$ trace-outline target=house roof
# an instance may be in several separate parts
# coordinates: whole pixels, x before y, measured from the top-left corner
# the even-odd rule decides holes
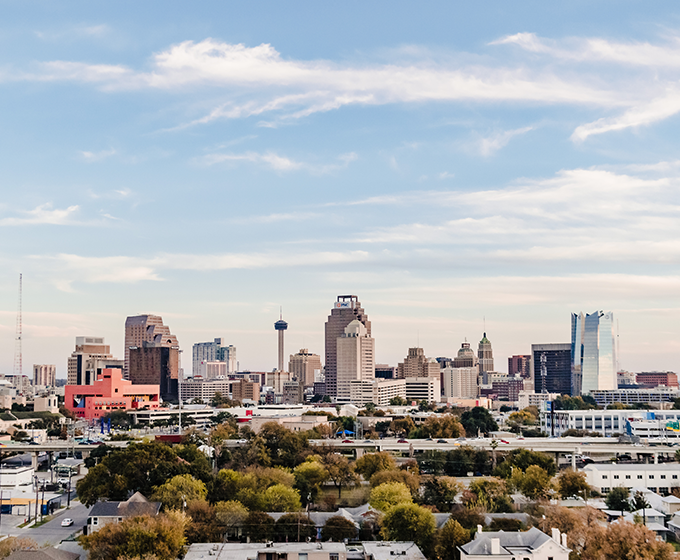
[[[412,542],[377,541],[363,542],[365,557],[371,556],[374,560],[390,560],[397,556],[401,559],[408,560],[425,560],[425,557],[418,547]]]
[[[500,542],[501,553],[510,555],[517,554],[524,552],[528,553],[537,549],[549,541],[552,541],[552,538],[533,526],[529,531],[521,532],[506,532],[502,531],[477,533],[477,537],[472,541],[460,547],[467,555],[491,555],[491,539],[497,538]],[[553,541],[565,551],[570,550]]]
[[[89,517],[133,517],[145,515],[149,515],[154,516],[158,514],[161,506],[161,502],[149,502],[141,493],[137,492],[126,501],[120,502],[111,501],[99,502],[95,504],[89,514]]]
[[[39,550],[18,550],[6,557],[6,560],[77,560],[81,557],[79,554],[61,550],[51,547]]]

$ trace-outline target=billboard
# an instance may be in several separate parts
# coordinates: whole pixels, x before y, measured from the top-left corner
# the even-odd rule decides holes
[[[342,301],[340,302],[335,302],[334,304],[334,308],[338,309],[342,309],[346,308],[349,309],[353,308],[353,302],[351,301]]]

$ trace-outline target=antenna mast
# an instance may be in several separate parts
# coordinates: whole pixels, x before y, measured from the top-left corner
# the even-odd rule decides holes
[[[23,373],[22,337],[22,275],[20,272],[19,282],[18,310],[16,324],[15,352],[14,359],[14,369],[13,374],[20,377]]]

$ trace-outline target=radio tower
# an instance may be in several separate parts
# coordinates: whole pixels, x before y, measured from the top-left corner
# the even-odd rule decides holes
[[[14,369],[13,374],[20,377],[23,373],[22,337],[22,274],[20,274],[19,281],[19,287],[18,310],[16,324],[15,352],[14,359]]]

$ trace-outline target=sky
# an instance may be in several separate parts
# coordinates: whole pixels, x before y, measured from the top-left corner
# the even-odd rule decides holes
[[[507,371],[507,356],[530,353],[531,343],[569,342],[571,312],[614,311],[621,370],[680,370],[680,195],[680,15],[675,2],[399,2],[115,2],[0,0],[0,353],[0,372],[13,372],[19,275],[23,274],[23,373],[35,363],[55,363],[62,378],[77,335],[105,336],[115,356],[122,357],[125,316],[158,313],[180,341],[188,374],[192,344],[219,337],[236,346],[240,368],[261,371],[277,367],[275,323],[281,307],[287,321],[286,354],[305,348],[324,356],[324,324],[337,295],[357,294],[372,322],[377,362],[395,365],[417,344],[430,356],[453,356],[465,339],[476,346],[486,328],[499,371]]]

